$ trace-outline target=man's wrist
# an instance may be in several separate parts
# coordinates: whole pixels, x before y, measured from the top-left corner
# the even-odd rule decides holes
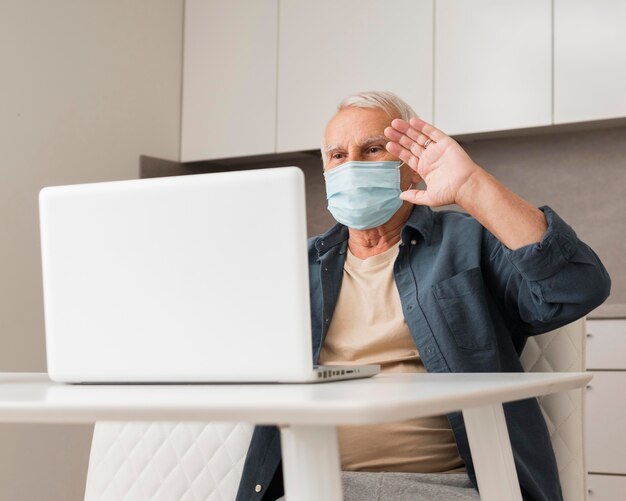
[[[456,203],[494,235],[501,243],[512,250],[540,241],[547,227],[547,223],[543,213],[500,183],[489,173],[477,166],[475,170],[457,192]]]
[[[471,214],[473,206],[481,199],[481,193],[488,184],[494,181],[494,178],[478,165],[477,165],[472,173],[459,188],[454,202],[468,212]]]

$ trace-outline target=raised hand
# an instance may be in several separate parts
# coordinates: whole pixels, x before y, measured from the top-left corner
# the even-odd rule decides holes
[[[420,205],[437,206],[460,203],[463,188],[473,175],[483,169],[476,165],[459,144],[446,134],[421,119],[413,118],[408,123],[401,119],[394,119],[391,124],[384,132],[389,141],[386,146],[387,151],[399,158],[411,167],[426,183],[426,190],[407,190],[401,194],[401,199]]]

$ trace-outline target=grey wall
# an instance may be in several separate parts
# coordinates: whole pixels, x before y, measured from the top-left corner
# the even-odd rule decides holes
[[[138,177],[140,153],[179,160],[180,105],[182,58],[183,0],[113,0],[90,2],[79,0],[1,0],[0,5],[0,371],[46,371],[37,210],[37,194],[42,186]],[[0,425],[0,500],[69,501],[82,499],[92,427],[63,425]]]
[[[612,294],[605,304],[612,306],[603,310],[621,316],[626,315],[626,126],[612,128],[571,132],[546,132],[519,137],[479,140],[462,144],[473,159],[488,170],[510,188],[535,205],[550,205],[573,227],[581,239],[590,245],[598,254],[609,271],[613,281]]]

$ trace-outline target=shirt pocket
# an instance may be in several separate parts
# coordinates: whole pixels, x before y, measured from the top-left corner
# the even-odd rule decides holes
[[[486,296],[486,290],[480,268],[471,268],[433,285],[433,292],[437,303],[441,310],[444,319],[458,347],[470,350],[483,350],[493,348],[495,343],[492,323]]]

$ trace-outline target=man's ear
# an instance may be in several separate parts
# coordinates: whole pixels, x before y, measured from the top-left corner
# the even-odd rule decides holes
[[[414,190],[422,180],[418,173],[412,169],[406,164],[404,164],[400,167],[401,171],[401,188],[403,191],[409,189],[409,187]]]
[[[419,174],[411,169],[411,189],[417,189],[418,185],[423,181],[420,175]]]

